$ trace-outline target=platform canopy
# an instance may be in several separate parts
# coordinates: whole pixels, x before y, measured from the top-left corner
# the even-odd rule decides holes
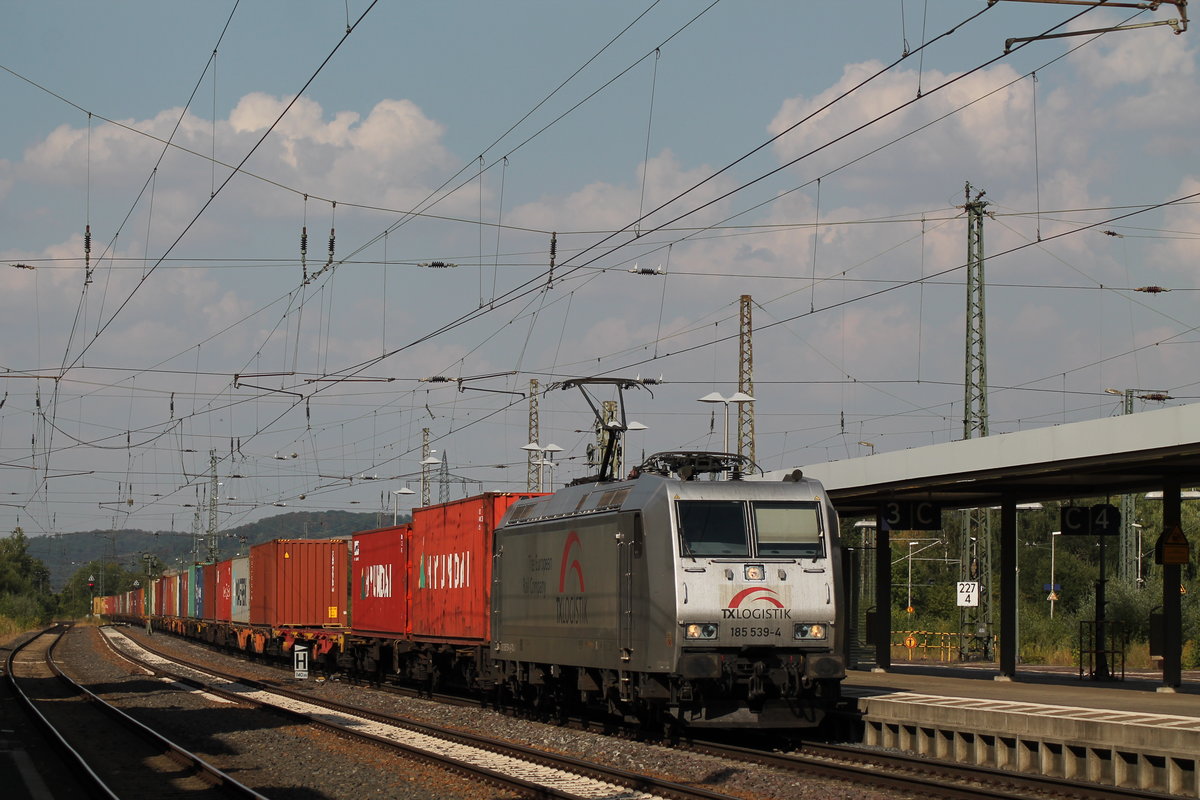
[[[1183,486],[1200,485],[1200,403],[1132,414],[927,446],[801,467],[805,476],[820,479],[841,514],[874,513],[881,503],[893,501],[927,501],[949,508],[996,506],[1004,499],[1017,502],[1098,497],[1161,489],[1165,478],[1178,479]]]

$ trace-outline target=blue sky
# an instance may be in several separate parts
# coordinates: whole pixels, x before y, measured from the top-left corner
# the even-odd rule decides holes
[[[631,436],[630,451],[722,447],[723,417],[695,399],[737,389],[738,296],[753,297],[757,459],[767,469],[798,465],[889,450],[961,438],[966,243],[964,183],[985,189],[990,430],[995,434],[1116,414],[1121,402],[1105,388],[1166,390],[1177,404],[1196,400],[1195,264],[1200,233],[1194,202],[1171,202],[1198,193],[1195,35],[1160,27],[1035,42],[1004,55],[1004,40],[1045,31],[1085,9],[1012,2],[752,3],[357,2],[119,3],[49,2],[14,6],[0,35],[0,81],[9,114],[0,130],[0,305],[3,311],[0,441],[10,521],[33,533],[123,526],[186,530],[209,485],[209,451],[216,451],[222,527],[290,509],[390,510],[392,489],[418,486],[423,427],[467,490],[525,488],[529,383],[592,375],[665,377],[654,393],[632,392],[629,415],[650,428]],[[541,442],[560,445],[557,481],[582,476],[592,418],[578,394],[553,391],[540,398]],[[1063,29],[1093,29],[1119,22],[1118,10],[1093,10]],[[91,282],[85,284],[83,229],[92,226]],[[457,385],[419,380],[433,375],[494,377]],[[551,232],[558,232],[555,281],[546,282]],[[1134,21],[1161,21],[1176,13],[1167,5]],[[662,267],[661,275],[631,275],[632,265]],[[309,250],[302,266],[298,240],[307,225]]]

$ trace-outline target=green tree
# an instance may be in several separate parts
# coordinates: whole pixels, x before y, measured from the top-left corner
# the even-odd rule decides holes
[[[5,622],[5,627],[25,628],[38,625],[49,619],[55,607],[55,600],[49,589],[49,573],[44,563],[28,554],[28,540],[21,528],[17,527],[8,537],[0,540],[0,622]]]

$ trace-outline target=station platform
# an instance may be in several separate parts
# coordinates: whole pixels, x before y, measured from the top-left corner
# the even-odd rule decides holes
[[[1200,670],[1184,670],[1180,687],[1174,693],[1160,692],[1162,673],[1151,671],[1126,671],[1124,679],[1103,681],[1080,678],[1076,667],[1020,666],[1012,681],[995,680],[1000,671],[995,663],[948,663],[894,661],[889,671],[848,670],[842,694],[857,697],[902,691],[934,695],[1041,703],[1123,711],[1156,711],[1163,713],[1200,717]]]
[[[1079,677],[1078,671],[1068,668],[1021,667],[1012,681],[995,680],[1000,673],[995,664],[944,665],[895,662],[888,672],[848,671],[842,694],[856,705],[862,722],[864,743],[983,767],[1026,772],[1117,787],[1151,790],[1182,797],[1200,798],[1200,671],[1187,671],[1175,692],[1160,692],[1161,674],[1126,672],[1124,680],[1097,681]]]

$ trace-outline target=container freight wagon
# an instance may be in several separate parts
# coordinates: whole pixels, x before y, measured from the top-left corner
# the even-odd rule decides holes
[[[510,506],[529,494],[486,493],[472,498],[413,510],[411,545],[409,549],[410,631],[414,639],[463,643],[486,643],[490,636],[490,599],[494,530]]]
[[[216,581],[218,564],[206,564],[201,569],[201,584],[203,588],[197,610],[200,618],[206,620],[217,620],[216,607],[218,602]]]
[[[352,630],[356,635],[401,638],[411,631],[408,622],[408,576],[406,553],[412,532],[411,524],[357,533],[353,536],[351,547],[351,586]]]
[[[347,594],[347,541],[342,539],[330,540],[281,539],[253,546],[250,555],[250,624],[280,628],[285,627],[296,628],[344,627],[348,623]]]
[[[249,558],[234,558],[231,565],[231,623],[218,627],[218,640],[242,650],[260,654],[287,655],[298,643],[309,647],[314,669],[338,657],[349,620],[347,540],[280,539],[253,546]]]
[[[200,619],[203,615],[204,595],[203,566],[195,565],[186,569],[188,581],[187,604],[186,614],[180,614],[191,619]]]
[[[250,623],[250,560],[247,555],[230,559],[230,581],[232,594],[230,608],[230,621],[237,623]]]
[[[164,618],[170,618],[178,616],[179,604],[179,588],[180,576],[178,572],[173,571],[163,574],[162,587],[163,601],[160,615]]]
[[[251,555],[165,573],[154,595],[163,597],[154,622],[156,627],[194,639],[257,654],[287,655],[297,643],[309,646],[314,668],[320,668],[324,658],[335,658],[341,649],[349,618],[347,541],[343,539],[317,540],[275,540],[251,548]]]
[[[189,615],[189,608],[193,603],[191,591],[191,568],[184,568],[178,572],[176,587],[177,596],[176,601],[176,611],[175,616],[179,618],[187,618]]]
[[[226,622],[232,621],[232,602],[233,598],[232,575],[232,560],[226,560],[214,565],[214,589],[213,593],[215,602],[214,611],[214,617],[217,621]]]
[[[487,493],[460,500],[413,510],[412,524],[359,533],[354,538],[352,587],[353,623],[342,665],[365,674],[393,673],[415,681],[443,681],[473,685],[485,671],[491,624],[491,591],[494,530],[510,506],[519,500],[541,494]]]
[[[152,580],[153,592],[153,607],[150,609],[153,617],[160,618],[166,615],[167,580],[166,575],[162,575]]]
[[[145,590],[141,588],[137,588],[129,591],[121,596],[121,601],[119,605],[119,612],[122,617],[142,617],[144,609],[144,594]]]

